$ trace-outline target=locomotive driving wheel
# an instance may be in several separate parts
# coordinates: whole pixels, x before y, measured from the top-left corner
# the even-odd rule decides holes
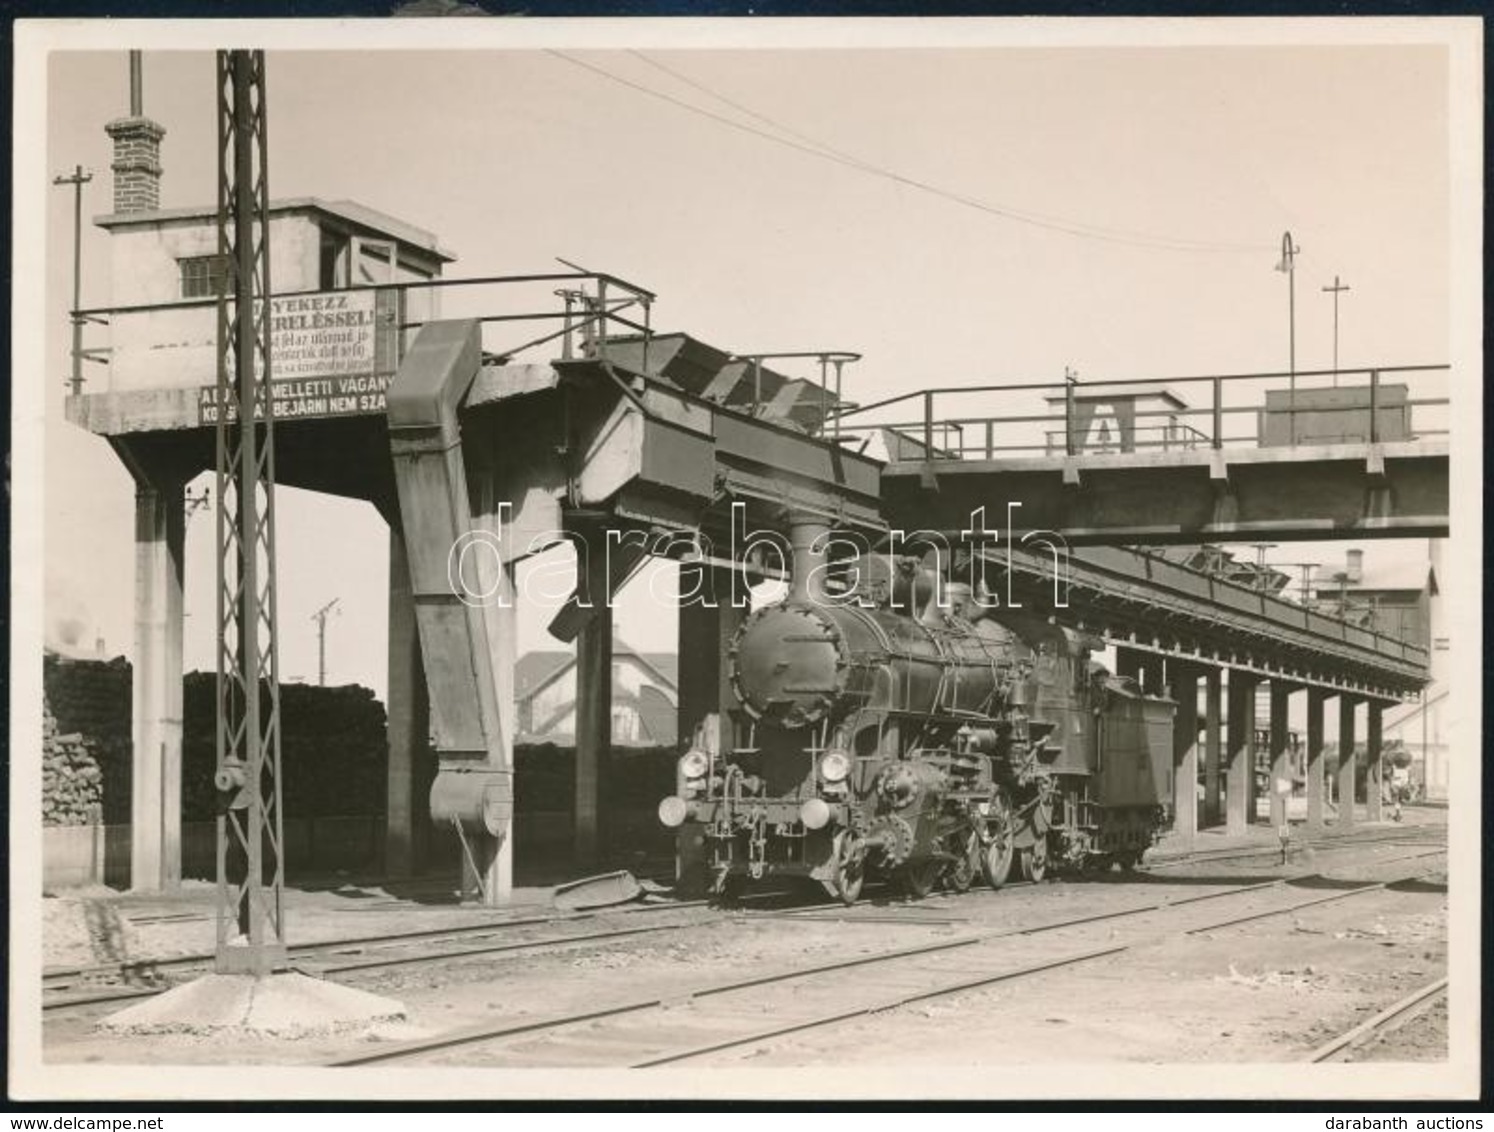
[[[943,867],[943,862],[937,859],[920,859],[903,866],[899,871],[899,881],[906,894],[915,899],[922,899],[932,891]]]
[[[980,849],[980,866],[983,877],[993,889],[999,889],[1007,882],[1011,869],[1013,854],[1014,829],[1011,803],[1005,790],[998,786],[993,792],[986,817],[986,831],[989,838]]]
[[[1039,836],[1038,840],[1030,847],[1023,849],[1020,854],[1020,867],[1023,878],[1031,883],[1040,883],[1046,878],[1048,865],[1048,849],[1046,836]]]
[[[836,835],[832,855],[832,875],[831,882],[836,896],[846,905],[852,905],[859,899],[864,881],[864,855],[857,840],[845,831]]]
[[[943,872],[943,880],[950,890],[957,893],[965,893],[971,888],[980,865],[982,848],[978,834],[974,829],[949,835],[945,840],[945,848],[950,858]]]

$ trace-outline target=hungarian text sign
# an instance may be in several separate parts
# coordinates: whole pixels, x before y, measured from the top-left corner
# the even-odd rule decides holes
[[[271,384],[273,395],[273,415],[278,420],[312,417],[338,416],[385,412],[385,392],[390,380],[389,375],[364,375],[358,376],[273,380]],[[201,424],[214,424],[218,422],[220,410],[215,386],[204,390],[199,403]],[[235,419],[234,407],[229,405],[228,420]]]
[[[372,373],[375,362],[375,295],[368,291],[271,298],[271,339],[272,377],[276,379],[362,374]]]
[[[349,415],[384,411],[388,376],[374,373],[378,366],[376,300],[373,291],[275,297],[270,300],[271,363],[275,418]],[[205,424],[217,423],[222,410],[216,385],[204,388],[200,400],[200,421]]]

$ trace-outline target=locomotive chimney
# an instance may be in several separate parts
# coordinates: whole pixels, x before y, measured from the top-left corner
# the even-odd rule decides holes
[[[825,596],[825,563],[824,543],[819,541],[829,534],[829,525],[821,519],[804,515],[794,515],[790,521],[790,541],[792,556],[789,600],[821,604]]]

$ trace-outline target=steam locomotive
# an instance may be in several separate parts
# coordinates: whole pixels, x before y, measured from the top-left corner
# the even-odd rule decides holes
[[[878,580],[833,596],[805,581],[821,572],[796,538],[792,589],[782,601],[755,611],[744,621],[727,650],[733,703],[702,726],[677,766],[676,793],[660,801],[659,815],[704,862],[711,890],[721,895],[767,875],[809,877],[848,904],[857,901],[868,876],[895,882],[914,898],[940,887],[965,892],[978,877],[998,889],[1015,873],[1039,881],[1053,868],[1136,864],[1171,816],[1173,701],[1145,695],[1132,681],[1112,676],[1089,656],[1099,642],[1033,613],[975,603],[969,584],[956,584],[914,559],[895,560]]]

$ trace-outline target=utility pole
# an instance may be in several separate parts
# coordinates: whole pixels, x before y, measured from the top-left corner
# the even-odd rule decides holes
[[[284,871],[276,589],[274,430],[269,315],[270,269],[264,52],[235,50],[216,53],[218,140],[218,252],[225,269],[217,297],[217,397],[222,409],[216,425],[216,500],[218,559],[217,757],[215,782],[221,794],[216,833],[218,882],[216,972],[264,976],[287,967],[283,905]]]
[[[313,614],[310,619],[316,621],[318,625],[318,686],[326,686],[326,622],[340,602],[340,598],[334,598]]]
[[[85,319],[80,315],[81,303],[81,202],[82,185],[92,180],[92,173],[85,173],[81,165],[75,165],[74,171],[69,175],[54,177],[53,184],[57,186],[71,184],[74,188],[73,265],[73,296],[71,314],[72,335],[71,342],[71,375],[69,380],[70,392],[76,396],[81,392],[83,382],[82,371],[82,329]]]
[[[1294,446],[1296,441],[1295,412],[1295,258],[1301,249],[1293,243],[1291,233],[1288,231],[1283,233],[1282,248],[1282,259],[1275,269],[1286,274],[1288,278],[1289,290],[1289,421],[1290,443]]]
[[[1311,599],[1311,586],[1312,576],[1319,563],[1299,563],[1299,567],[1303,570],[1301,583],[1302,597],[1302,605],[1307,605]]]
[[[1337,388],[1339,372],[1339,295],[1352,290],[1349,286],[1341,283],[1337,273],[1332,286],[1322,286],[1321,291],[1333,294],[1333,385]]]
[[[200,492],[194,495],[189,488],[184,493],[184,505],[185,521],[189,524],[194,514],[199,510],[206,509],[212,502],[211,488],[204,486]]]

